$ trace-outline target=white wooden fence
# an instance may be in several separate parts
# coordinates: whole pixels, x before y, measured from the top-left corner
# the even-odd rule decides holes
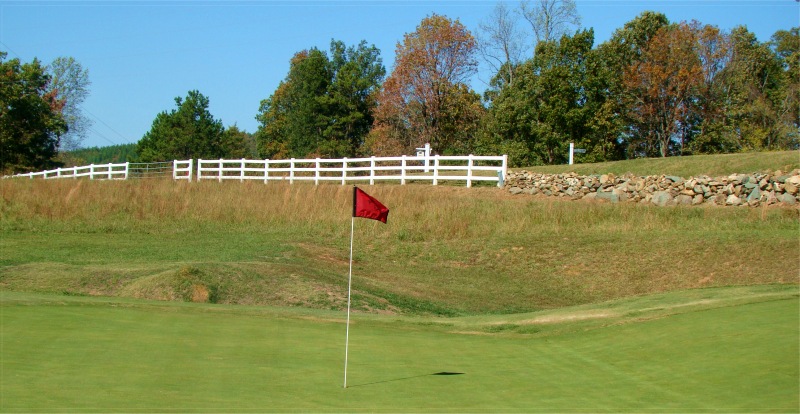
[[[196,160],[196,180],[258,180],[267,183],[271,181],[313,181],[316,185],[323,181],[339,182],[343,185],[356,182],[397,181],[403,185],[409,182],[429,182],[434,185],[447,181],[466,182],[467,187],[478,181],[495,182],[502,187],[507,172],[508,156],[436,156],[370,157],[366,158],[266,160],[250,160],[246,159],[232,160]],[[69,178],[88,177],[92,179],[121,179],[136,178],[139,174],[130,174],[132,163],[123,163],[64,168],[34,173],[18,174],[13,177]],[[173,160],[172,165],[172,176],[174,180],[193,180],[195,160]]]
[[[74,178],[89,177],[89,179],[119,179],[123,180],[128,178],[128,174],[130,167],[128,162],[124,163],[112,164],[112,163],[77,167],[61,168],[46,171],[17,174],[12,177],[27,177],[32,179],[38,177],[46,179],[61,178]]]
[[[444,181],[464,181],[469,188],[476,181],[495,182],[502,186],[507,170],[507,156],[414,156],[324,159],[257,160],[197,160],[197,180],[260,180],[266,183],[270,181],[313,181],[316,185],[323,181],[339,182],[343,185],[356,182],[367,182],[372,185],[377,181],[398,181],[403,185],[411,181],[429,181],[435,186]],[[187,176],[179,177],[191,179],[191,170]]]

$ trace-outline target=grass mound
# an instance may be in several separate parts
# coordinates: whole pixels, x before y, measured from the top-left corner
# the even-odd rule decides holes
[[[368,191],[392,209],[389,225],[358,219],[355,232],[354,295],[356,309],[366,312],[447,315],[529,312],[673,290],[736,285],[797,284],[800,217],[798,209],[659,208],[635,205],[614,205],[515,198],[496,188],[409,186],[370,186]],[[165,300],[203,300],[225,304],[295,306],[340,310],[346,306],[351,188],[325,185],[151,181],[97,182],[69,180],[2,180],[0,290],[131,297]]]

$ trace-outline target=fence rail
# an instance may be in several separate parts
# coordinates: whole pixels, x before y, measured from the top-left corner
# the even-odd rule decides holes
[[[32,179],[38,177],[46,179],[63,178],[76,178],[87,177],[90,179],[117,179],[124,180],[129,177],[130,163],[107,164],[102,164],[76,167],[60,168],[38,172],[25,173],[12,176],[15,177],[27,177]]]
[[[206,160],[200,159],[196,161],[196,180],[231,180],[286,181],[293,183],[297,181],[313,181],[316,185],[323,181],[339,182],[343,185],[356,182],[397,181],[401,184],[412,182],[429,182],[434,185],[447,181],[465,182],[468,188],[475,182],[495,182],[501,187],[507,174],[508,156],[435,156],[370,157],[366,158],[263,160],[240,159],[236,160]],[[195,160],[175,160],[167,163],[129,163],[94,165],[79,167],[61,168],[35,173],[17,174],[12,177],[69,178],[88,177],[92,179],[116,179],[168,177],[171,169],[172,179],[192,181],[194,177]]]
[[[233,180],[287,181],[291,183],[298,181],[312,181],[317,184],[322,181],[337,181],[344,185],[355,182],[398,181],[403,185],[411,181],[430,181],[434,186],[444,181],[465,181],[468,188],[477,181],[497,182],[501,187],[507,172],[507,156],[420,156],[381,157],[359,158],[321,159],[257,160],[206,160],[200,159],[197,163],[197,180]]]

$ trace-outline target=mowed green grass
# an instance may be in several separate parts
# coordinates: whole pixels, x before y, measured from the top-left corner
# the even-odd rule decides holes
[[[160,302],[2,292],[0,412],[603,412],[798,412],[799,305],[796,285],[686,291],[526,315],[441,318],[355,315],[351,327],[348,389],[342,389],[345,327],[343,313],[319,310]],[[526,334],[492,327],[505,327],[510,317],[519,325],[538,320],[543,330]],[[604,320],[602,315],[616,312],[618,317]]]
[[[554,174],[572,172],[589,175],[594,174],[606,174],[611,173],[621,175],[628,173],[636,175],[675,175],[687,178],[693,176],[706,175],[714,177],[719,176],[726,176],[733,173],[746,174],[768,171],[781,171],[785,174],[800,167],[800,151],[789,151],[757,152],[730,154],[719,154],[654,158],[645,158],[611,162],[589,163],[581,163],[581,154],[576,155],[576,164],[570,165],[536,166],[523,169],[537,172]]]

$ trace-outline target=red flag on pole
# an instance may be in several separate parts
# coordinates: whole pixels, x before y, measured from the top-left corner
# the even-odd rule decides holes
[[[353,217],[361,217],[380,221],[386,224],[388,216],[389,209],[386,207],[379,201],[356,187],[354,187],[353,213]]]
[[[353,189],[353,214],[351,220],[350,260],[348,284],[347,319],[344,370],[344,388],[347,388],[347,370],[349,342],[349,329],[351,302],[353,258],[353,239],[355,218],[359,217],[377,220],[386,223],[388,217],[389,209],[376,199],[354,186]]]

